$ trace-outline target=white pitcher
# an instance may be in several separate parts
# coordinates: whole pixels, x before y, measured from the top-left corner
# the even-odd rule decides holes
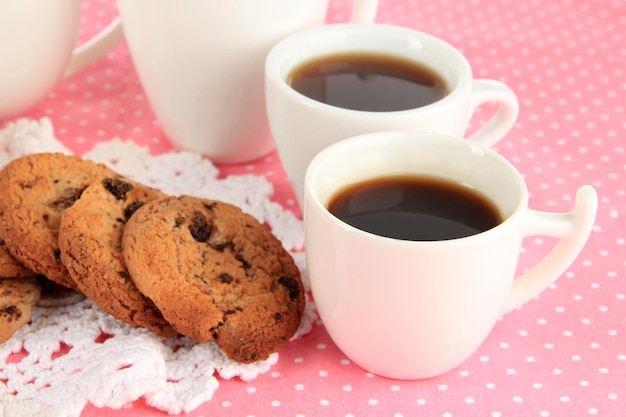
[[[81,11],[81,0],[0,0],[0,121],[17,115],[27,110],[44,97],[63,76],[68,77],[100,57],[122,40],[123,35],[119,19],[115,20],[108,26],[89,41],[74,50]]]
[[[276,42],[295,32],[323,24],[326,18],[329,0],[189,0],[182,1],[162,0],[118,0],[120,14],[131,56],[148,99],[170,142],[176,147],[201,153],[220,163],[237,163],[259,158],[274,148],[267,121],[264,94],[264,58]],[[377,10],[378,0],[354,0],[352,21],[373,22]]]

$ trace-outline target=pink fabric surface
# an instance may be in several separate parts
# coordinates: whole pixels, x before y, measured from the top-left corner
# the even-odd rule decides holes
[[[224,380],[213,399],[187,415],[192,416],[449,416],[626,416],[626,145],[626,3],[615,0],[557,0],[553,1],[475,0],[381,0],[377,22],[406,26],[436,34],[460,49],[468,57],[477,78],[494,78],[509,83],[520,99],[520,117],[513,130],[495,147],[525,175],[531,193],[531,208],[560,212],[570,211],[577,188],[588,183],[598,190],[600,205],[595,228],[585,249],[567,272],[536,299],[504,317],[476,353],[460,367],[441,377],[420,381],[398,381],[371,375],[350,362],[335,346],[319,322],[308,335],[281,350],[279,362],[269,372],[250,382]],[[136,141],[158,154],[171,149],[147,101],[125,45],[120,45],[104,58],[72,78],[61,82],[42,102],[22,116],[51,118],[59,138],[77,154],[90,149],[94,143],[117,137]],[[275,200],[299,213],[276,152],[252,163],[220,167],[223,175],[246,173],[267,176],[275,186]],[[102,28],[117,14],[115,0],[84,0],[80,36],[83,40]],[[165,416],[138,401],[131,408],[116,410],[87,407],[82,416]],[[519,271],[529,267],[547,251],[553,242],[539,237],[525,240]],[[328,22],[347,21],[350,0],[331,0]],[[480,122],[480,113],[471,126]]]

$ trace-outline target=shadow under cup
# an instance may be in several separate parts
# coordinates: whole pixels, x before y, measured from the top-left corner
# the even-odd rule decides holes
[[[356,364],[378,375],[401,379],[421,379],[443,374],[469,358],[487,337],[501,314],[515,274],[522,240],[520,221],[527,206],[527,189],[520,174],[507,160],[485,147],[462,139],[431,133],[378,132],[347,139],[330,146],[318,154],[310,164],[306,174],[304,215],[307,265],[314,299],[322,320],[334,342]],[[502,223],[486,231],[463,238],[437,241],[410,241],[378,236],[353,227],[336,218],[327,208],[330,200],[344,187],[379,177],[398,175],[428,175],[467,185],[481,193],[497,207],[503,219]]]

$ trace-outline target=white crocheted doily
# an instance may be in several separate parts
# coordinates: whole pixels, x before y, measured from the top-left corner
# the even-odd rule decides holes
[[[250,380],[265,372],[278,361],[278,354],[273,354],[265,361],[244,365],[228,359],[214,343],[199,344],[183,337],[163,340],[147,330],[126,325],[109,316],[88,299],[73,305],[53,308],[35,307],[31,322],[16,332],[11,339],[0,346],[0,415],[7,417],[35,416],[64,417],[79,416],[88,401],[99,407],[120,408],[142,397],[151,406],[172,414],[191,411],[211,398],[219,386],[217,375],[224,379],[237,378]],[[136,144],[115,140],[99,143],[82,157],[107,164],[121,174],[174,195],[186,194],[226,201],[236,205],[268,225],[294,257],[308,288],[304,264],[302,221],[270,199],[274,188],[264,177],[250,175],[232,176],[218,180],[219,171],[209,160],[191,152],[172,152],[156,156]],[[35,120],[21,119],[0,130],[0,168],[16,157],[37,152],[56,152],[71,153],[55,137],[52,124],[48,119]],[[312,303],[308,301],[304,317],[295,338],[308,333],[316,317]]]

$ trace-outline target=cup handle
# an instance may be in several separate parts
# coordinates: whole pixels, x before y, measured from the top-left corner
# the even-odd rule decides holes
[[[378,0],[354,0],[350,21],[354,23],[374,23],[376,17],[378,6]]]
[[[84,67],[97,60],[123,40],[124,36],[120,17],[116,17],[111,23],[100,32],[78,47],[74,49],[71,59],[63,75],[63,78],[68,78],[84,68]]]
[[[517,119],[519,111],[519,105],[517,97],[510,87],[500,81],[484,79],[477,79],[472,81],[472,95],[469,114],[472,115],[476,109],[481,105],[490,102],[495,102],[500,104],[496,112],[488,122],[468,138],[473,141],[489,147],[498,142],[513,126]]]
[[[529,271],[514,280],[512,287],[503,309],[503,315],[525,303],[545,289],[559,277],[573,262],[584,246],[592,230],[597,211],[598,200],[596,190],[590,186],[583,186],[577,192],[575,204],[571,212],[558,214],[528,210],[524,235],[541,235],[557,237],[561,239],[551,251]]]

